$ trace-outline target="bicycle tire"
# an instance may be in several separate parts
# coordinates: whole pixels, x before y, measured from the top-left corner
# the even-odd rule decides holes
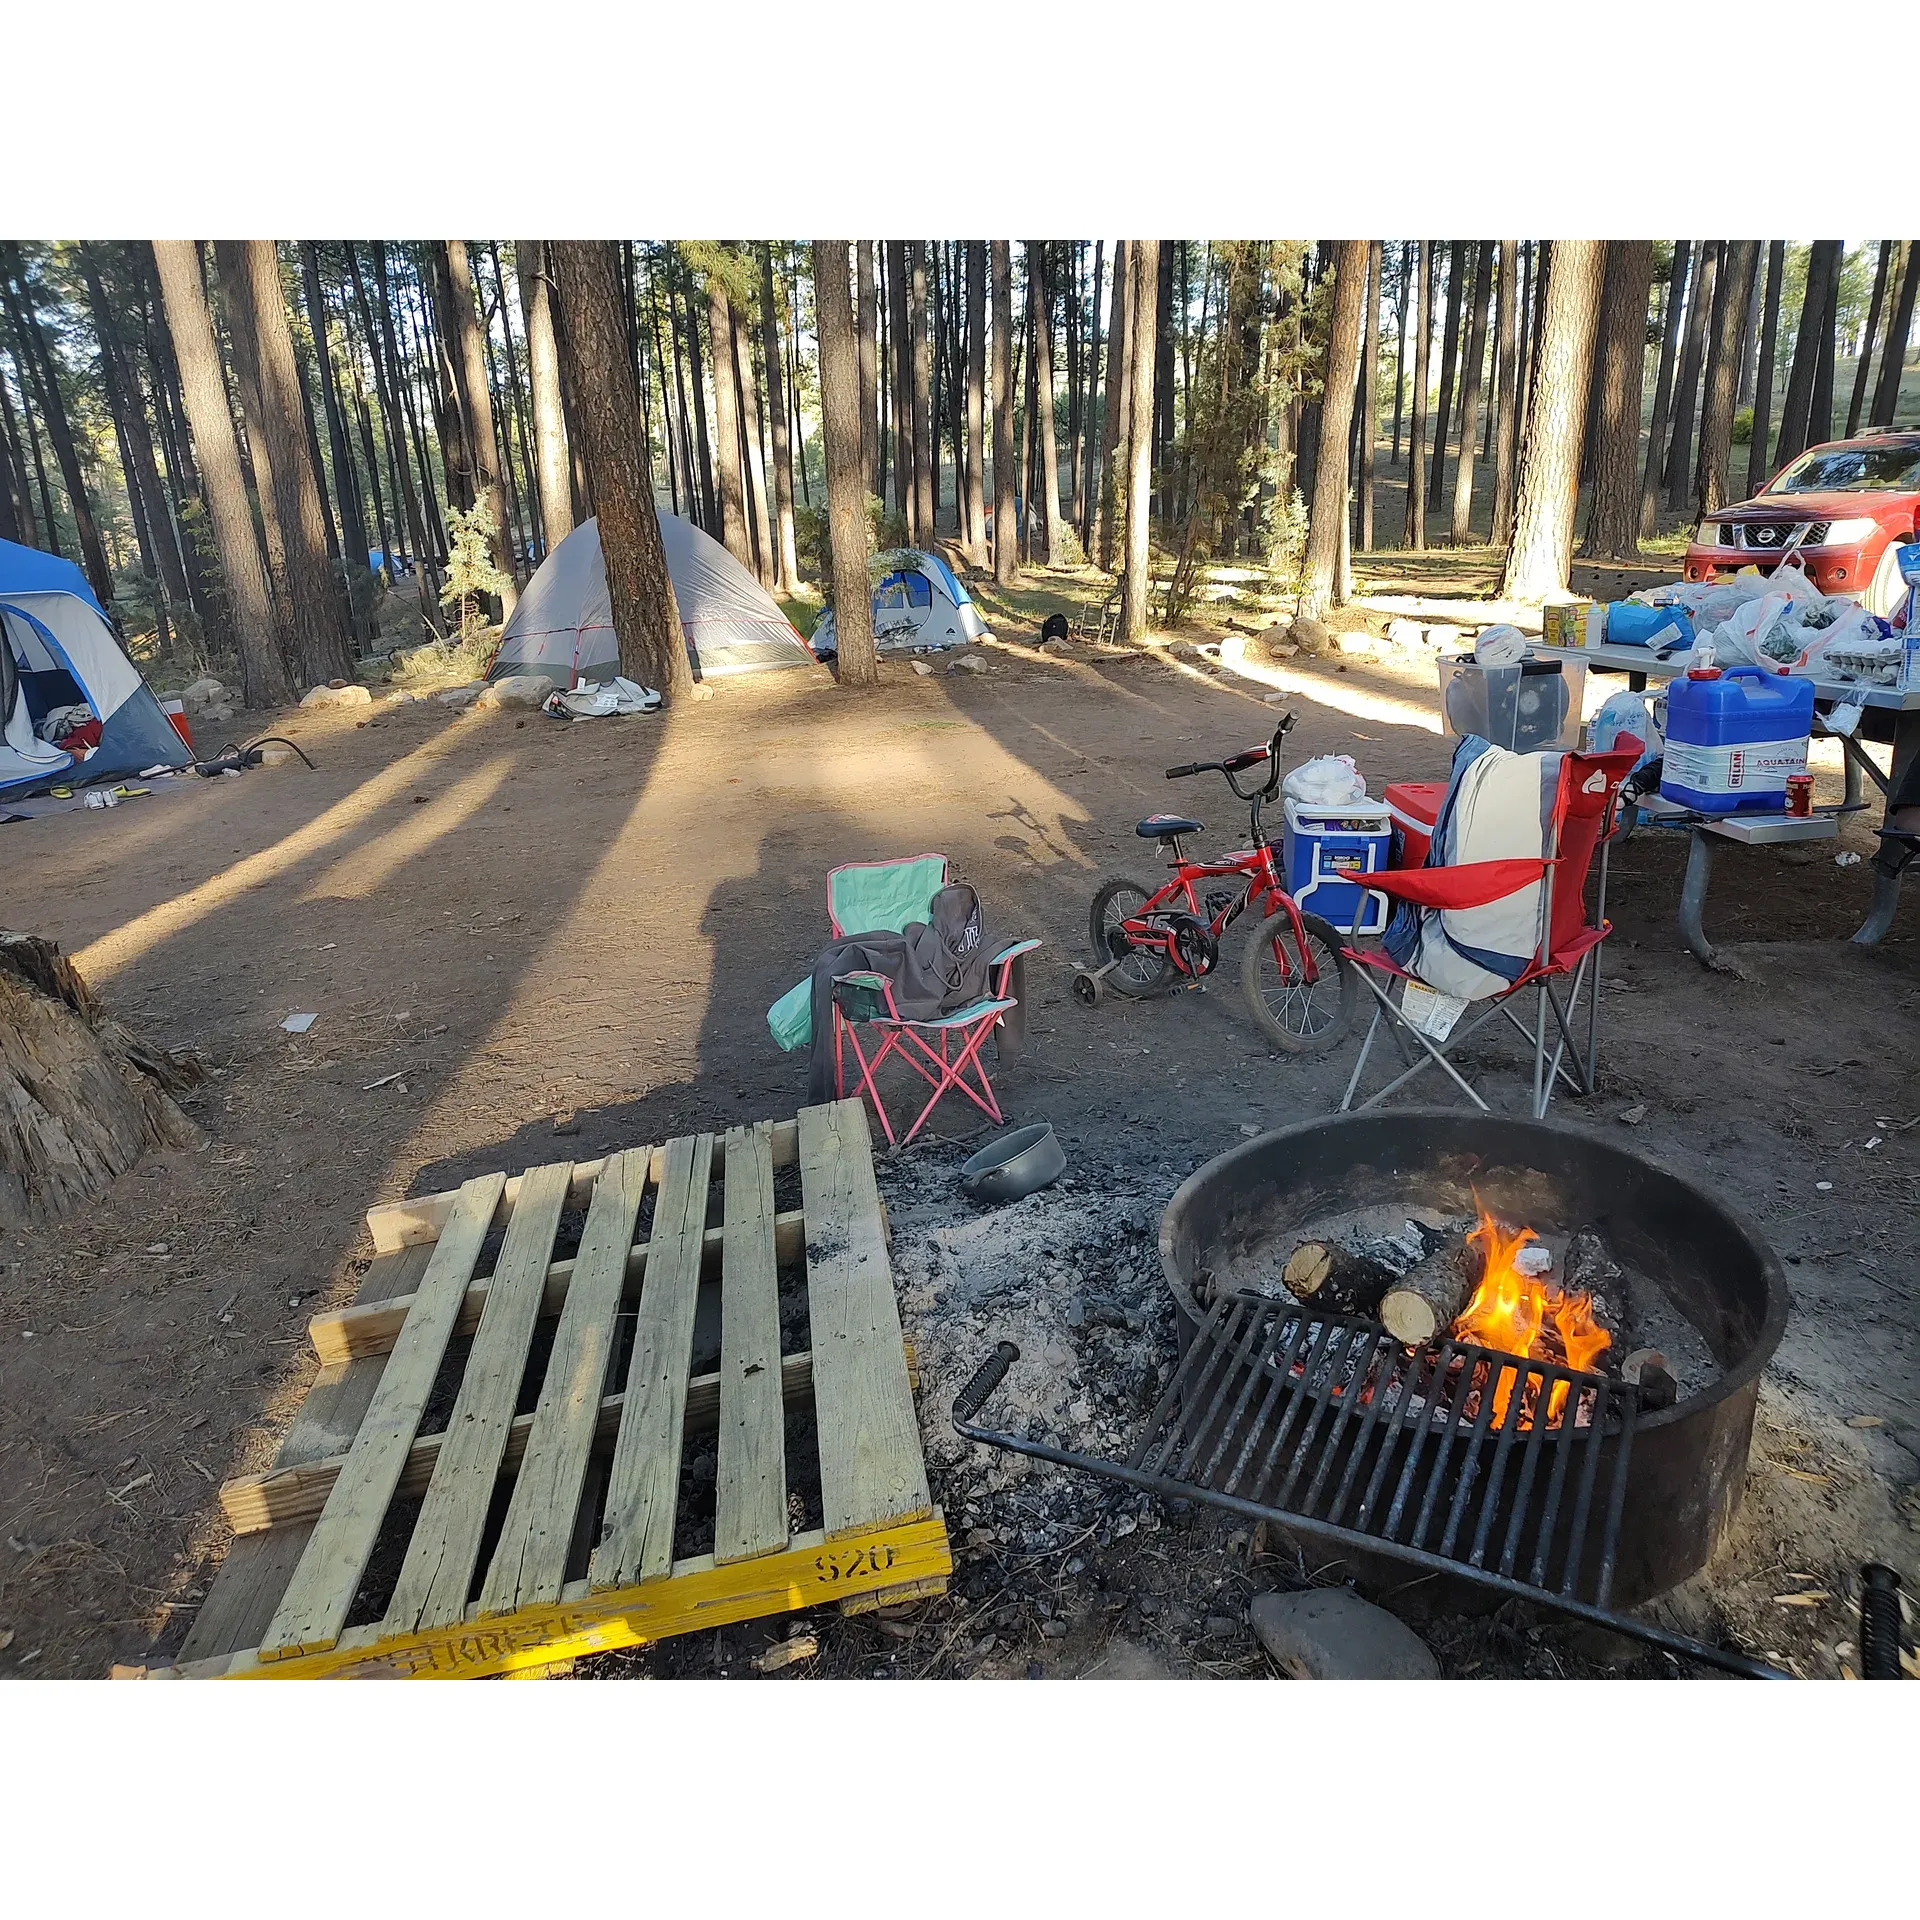
[[[1332,1011],[1327,1013],[1322,980],[1303,988],[1283,989],[1282,1010],[1298,1011],[1296,1023],[1290,1026],[1272,1005],[1262,973],[1270,969],[1274,941],[1293,946],[1293,930],[1284,908],[1262,921],[1246,944],[1241,969],[1243,996],[1258,1028],[1274,1047],[1289,1054],[1319,1054],[1336,1046],[1350,1028],[1357,1008],[1359,984],[1355,970],[1341,952],[1341,934],[1320,916],[1303,913],[1300,921],[1307,940],[1315,949],[1315,964],[1324,970],[1330,962],[1335,975]],[[1313,1022],[1316,1002],[1326,1016],[1322,1025]],[[1290,955],[1290,965],[1299,966],[1298,954]]]
[[[1126,876],[1109,876],[1096,892],[1090,912],[1089,936],[1097,967],[1117,959],[1108,941],[1109,908],[1124,897],[1129,903],[1114,919],[1122,920],[1152,897],[1153,890]],[[1105,974],[1101,984],[1126,997],[1144,998],[1162,990],[1177,974],[1171,959],[1135,949]]]

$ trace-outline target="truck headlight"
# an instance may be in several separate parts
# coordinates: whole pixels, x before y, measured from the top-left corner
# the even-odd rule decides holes
[[[1841,546],[1857,544],[1871,537],[1878,529],[1878,522],[1870,518],[1858,518],[1835,520],[1829,524],[1825,538],[1820,544],[1826,546]]]

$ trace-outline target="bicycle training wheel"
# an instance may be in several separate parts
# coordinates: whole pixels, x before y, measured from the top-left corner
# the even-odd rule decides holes
[[[1248,942],[1241,967],[1243,994],[1258,1027],[1277,1050],[1304,1055],[1326,1051],[1338,1043],[1352,1022],[1358,999],[1358,977],[1341,952],[1341,936],[1327,921],[1313,914],[1301,914],[1301,924],[1317,977],[1309,983],[1291,919],[1283,909],[1261,923]]]
[[[1172,962],[1164,953],[1131,948],[1122,929],[1123,921],[1137,914],[1151,897],[1150,890],[1123,876],[1106,879],[1094,897],[1090,915],[1090,940],[1098,965],[1116,962],[1101,983],[1128,997],[1145,997],[1163,988],[1175,974]]]

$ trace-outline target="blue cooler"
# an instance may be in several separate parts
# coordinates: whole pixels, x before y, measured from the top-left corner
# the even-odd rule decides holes
[[[1675,677],[1668,689],[1661,795],[1677,803],[1702,812],[1785,811],[1787,777],[1806,772],[1814,699],[1813,681],[1777,675],[1755,666],[1737,666],[1714,678]]]
[[[1314,912],[1343,933],[1378,934],[1385,926],[1390,905],[1383,895],[1366,891],[1356,877],[1385,869],[1391,864],[1392,810],[1385,802],[1361,801],[1335,806],[1315,806],[1290,798],[1284,803],[1283,882],[1303,911]]]

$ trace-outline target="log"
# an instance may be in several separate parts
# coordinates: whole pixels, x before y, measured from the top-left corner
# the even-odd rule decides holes
[[[1392,1269],[1335,1241],[1303,1241],[1288,1258],[1282,1273],[1282,1281],[1293,1296],[1332,1312],[1359,1315],[1371,1314],[1395,1276]]]
[[[1622,1378],[1640,1388],[1640,1408],[1643,1413],[1663,1410],[1676,1404],[1679,1395],[1678,1382],[1667,1357],[1657,1349],[1641,1348],[1627,1355],[1621,1364]]]
[[[1564,1291],[1586,1293],[1604,1298],[1613,1298],[1610,1292],[1622,1278],[1622,1270],[1613,1257],[1607,1242],[1595,1227],[1587,1226],[1578,1230],[1570,1239],[1561,1264],[1561,1286]]]
[[[1465,1233],[1449,1234],[1427,1259],[1388,1286],[1379,1304],[1379,1320],[1396,1339],[1409,1346],[1423,1345],[1442,1337],[1464,1307],[1473,1279]]]
[[[0,932],[0,1214],[65,1213],[93,1198],[150,1148],[198,1146],[203,1136],[170,1096],[201,1077],[199,1063],[189,1054],[152,1048],[105,1015],[94,993],[53,942],[27,934]]]

